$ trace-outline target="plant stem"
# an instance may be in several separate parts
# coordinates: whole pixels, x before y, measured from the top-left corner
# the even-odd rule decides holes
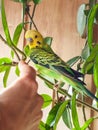
[[[14,48],[15,49],[24,57],[21,59],[25,61],[27,57],[26,57],[25,53],[18,48],[12,43],[12,45]]]
[[[13,50],[16,55],[18,60],[20,60],[20,58],[18,54],[14,48],[10,45],[8,44],[6,40],[5,40],[1,34],[0,35],[0,39],[9,47]]]
[[[84,119],[85,123],[87,119],[86,118],[85,107],[84,105],[82,108]]]
[[[18,54],[15,49],[16,48],[14,48],[10,46],[11,48],[14,52],[18,60],[20,61],[20,58]]]
[[[35,12],[36,8],[36,4],[34,4],[34,7],[32,13],[31,19],[33,19]],[[32,20],[30,24],[30,30],[32,27]],[[34,21],[33,20],[33,22],[34,22]],[[35,24],[34,23],[34,25],[35,25]],[[37,30],[38,30],[38,29],[37,28]]]
[[[10,63],[5,63],[1,65],[0,66],[14,66],[18,65],[18,62],[13,61]]]
[[[23,8],[22,17],[22,21],[24,30],[25,30],[24,23],[25,10],[26,3],[24,1],[22,4]]]
[[[31,16],[29,11],[27,9],[26,11],[31,21],[31,24],[32,22],[34,26],[37,31],[38,31],[37,27],[32,18],[32,16]],[[34,10],[33,12],[35,12]],[[34,17],[34,14],[33,15]]]
[[[83,115],[85,123],[87,121],[86,116],[85,106],[82,106]],[[91,126],[88,126],[88,130],[91,130],[90,127]],[[82,101],[84,101],[85,100],[83,95]]]
[[[95,108],[85,102],[78,99],[75,100],[78,102],[78,103],[83,105],[87,107],[96,112],[98,112],[98,109]]]
[[[26,60],[26,55],[23,53],[25,52],[23,52],[12,43],[12,45],[9,45],[5,39],[3,38],[1,34],[0,35],[0,39],[8,46],[13,50],[17,57],[20,62],[20,58],[17,52],[18,51],[21,55],[22,53],[23,59],[24,60]]]

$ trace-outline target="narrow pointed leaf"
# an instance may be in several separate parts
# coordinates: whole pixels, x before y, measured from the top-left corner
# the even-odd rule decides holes
[[[0,65],[0,73],[1,73],[7,70],[8,68],[8,66],[4,66]]]
[[[72,97],[72,104],[71,108],[72,114],[72,118],[73,124],[76,130],[81,130],[80,126],[77,112],[76,107],[77,106],[76,103],[76,93],[74,93]]]
[[[10,46],[12,42],[11,39],[10,34],[7,21],[5,11],[4,4],[4,0],[1,0],[1,9],[2,23],[3,27],[6,38],[7,41]]]
[[[14,45],[18,46],[17,45],[22,31],[23,25],[21,22],[18,26],[17,24],[17,26],[14,33],[13,37],[13,41]]]
[[[41,130],[47,130],[45,127],[45,123],[42,121],[40,121],[39,128]]]
[[[77,61],[78,63],[78,61],[80,58],[80,56],[77,56],[67,61],[67,63],[71,68]]]
[[[4,88],[5,87],[7,86],[7,82],[10,71],[11,67],[10,67],[5,71],[3,79]]]
[[[46,94],[43,94],[41,95],[44,101],[42,108],[44,108],[50,105],[52,101],[52,100],[51,96],[50,96]]]
[[[15,72],[18,77],[20,75],[20,71],[17,65],[15,71]]]
[[[13,61],[9,58],[7,57],[3,57],[1,58],[0,59],[0,65],[3,65],[5,63],[9,63]]]
[[[45,81],[45,84],[48,88],[53,89],[53,84],[51,82]]]
[[[63,113],[66,108],[67,104],[68,106],[69,100],[67,100],[63,102],[60,106],[57,112],[54,125],[53,126],[54,129],[52,130],[56,130],[58,123]]]
[[[93,47],[92,45],[93,41],[93,27],[94,19],[96,15],[98,8],[98,4],[97,4],[93,6],[90,11],[88,18],[88,44],[91,50]]]
[[[58,103],[57,105],[53,107],[49,113],[47,118],[46,125],[52,127],[54,125],[57,112],[59,108],[62,103]]]
[[[10,58],[4,57],[2,58],[0,58],[0,73],[6,71],[7,70],[9,66],[7,66],[7,64],[12,62]],[[5,65],[4,66],[4,64],[5,64]]]
[[[72,129],[72,124],[71,117],[70,108],[68,107],[67,106],[62,116],[62,118],[66,126],[70,129]]]
[[[96,0],[89,0],[89,4],[90,8],[94,6],[96,2]]]
[[[2,58],[0,58],[0,72],[4,72],[5,71],[4,75],[3,80],[4,87],[6,87],[7,81],[9,75],[10,69],[11,68],[8,64],[12,62],[10,58],[4,57]]]
[[[90,50],[88,44],[86,44],[82,51],[81,57],[85,60],[90,56]]]
[[[44,42],[48,44],[50,46],[51,46],[53,38],[51,37],[46,37],[45,39],[44,37]]]
[[[18,44],[18,42],[22,31],[23,25],[22,23],[18,25],[17,26],[14,33],[13,38],[13,43],[16,47]],[[11,53],[12,58],[14,58],[14,52],[12,50]]]
[[[25,55],[29,57],[31,52],[29,46],[27,44],[24,48],[24,53],[27,54]]]
[[[98,45],[96,43],[96,45],[92,50],[90,56],[87,58],[85,63],[84,64],[83,68],[82,69],[83,73],[88,73],[90,69],[91,70],[93,68],[96,56],[96,55],[98,51]]]
[[[98,88],[98,54],[97,54],[95,59],[94,66],[94,82],[96,87]]]
[[[77,15],[77,29],[81,37],[83,36],[85,31],[86,25],[86,16],[84,12],[84,11],[86,8],[86,4],[81,4],[79,7],[78,11],[76,12],[78,12]]]
[[[86,130],[91,123],[96,119],[98,119],[98,117],[95,117],[88,119],[84,124],[81,129],[82,130]]]

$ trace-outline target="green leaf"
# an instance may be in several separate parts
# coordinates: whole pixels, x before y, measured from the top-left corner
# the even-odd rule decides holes
[[[40,121],[39,128],[41,130],[48,130],[44,127],[46,126],[44,122],[42,121]]]
[[[9,66],[2,66],[4,65],[0,66],[0,73],[6,71],[8,67]]]
[[[84,10],[85,15],[88,16],[90,9],[85,9],[87,10]]]
[[[54,129],[52,130],[56,130],[58,122],[59,122],[60,118],[61,117],[63,113],[66,108],[67,104],[68,106],[69,100],[67,100],[63,102],[60,106],[58,110],[55,118],[55,122],[53,127]]]
[[[71,68],[77,61],[78,63],[78,60],[82,57],[78,56],[75,56],[77,57],[74,57],[71,59],[67,61],[67,63]]]
[[[51,37],[48,37],[44,38],[44,43],[46,43],[50,46],[51,46],[53,38]]]
[[[8,26],[5,12],[4,4],[4,0],[1,0],[1,10],[2,22],[3,28],[5,33],[6,39],[9,45],[11,45],[12,42],[11,39]]]
[[[4,75],[3,80],[4,87],[6,87],[8,78],[10,71],[11,67],[10,67],[5,71]]]
[[[96,17],[97,22],[98,20],[98,9],[97,9],[95,19]]]
[[[52,127],[54,125],[57,112],[59,108],[62,103],[59,103],[57,104],[53,107],[49,113],[46,121],[46,125]]]
[[[90,55],[90,50],[88,44],[86,44],[82,51],[81,56],[83,60],[86,60]]]
[[[7,70],[9,66],[7,66],[7,63],[11,63],[12,62],[10,58],[4,57],[2,58],[0,58],[0,72],[3,72]]]
[[[92,7],[97,3],[96,0],[89,0],[89,7],[91,8]]]
[[[83,73],[87,73],[93,69],[94,64],[96,55],[97,55],[98,51],[98,44],[96,44],[96,45],[92,50],[90,56],[89,56],[84,64],[82,69]]]
[[[36,4],[39,4],[42,0],[34,0],[32,1]]]
[[[72,125],[71,118],[70,108],[68,107],[66,107],[65,111],[63,113],[62,118],[65,124],[68,128],[72,129]]]
[[[88,22],[87,20],[88,26],[88,44],[91,50],[93,47],[92,45],[93,41],[93,27],[94,19],[96,15],[98,8],[98,4],[97,4],[92,7],[88,16]]]
[[[27,54],[25,55],[29,57],[31,53],[31,51],[28,45],[27,44],[24,48],[24,53]]]
[[[9,58],[5,57],[1,58],[0,59],[0,65],[3,65],[5,63],[9,63],[13,61]]]
[[[23,25],[23,23],[21,23],[18,25],[17,26],[14,32],[13,39],[13,43],[16,47],[18,44],[18,42],[22,31]],[[13,59],[14,57],[14,51],[11,50],[11,55]]]
[[[86,16],[84,12],[86,8],[86,4],[81,4],[78,10],[77,17],[77,29],[81,37],[83,36],[86,28],[86,24],[87,20]]]
[[[16,47],[20,37],[20,35],[22,31],[23,25],[23,23],[21,23],[18,25],[17,26],[14,33],[13,38],[13,42],[15,46],[16,44]]]
[[[94,63],[92,62],[88,64],[88,67],[86,64],[86,66],[82,68],[82,73],[87,74],[93,74],[93,71]]]
[[[10,53],[13,60],[14,56],[14,51],[11,50],[11,53]]]
[[[50,96],[46,94],[43,94],[41,95],[44,101],[44,103],[42,107],[43,108],[44,108],[50,105],[52,101],[52,100],[51,96]]]
[[[95,59],[94,66],[94,82],[96,87],[98,88],[98,54],[97,54]]]
[[[78,118],[78,116],[76,108],[77,104],[76,106],[76,93],[74,93],[72,97],[72,103],[71,107],[72,117],[73,124],[76,130],[81,130]]]
[[[81,129],[82,130],[86,130],[91,123],[96,119],[98,119],[98,117],[93,117],[89,119],[84,123],[84,124]]]
[[[46,81],[44,82],[45,84],[48,88],[53,89],[53,84],[50,82]]]
[[[15,72],[18,77],[20,75],[20,71],[17,65],[15,71]]]

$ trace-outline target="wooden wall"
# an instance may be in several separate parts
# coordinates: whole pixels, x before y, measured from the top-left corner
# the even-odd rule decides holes
[[[80,55],[82,49],[85,43],[85,40],[81,39],[77,31],[76,22],[77,9],[81,3],[86,3],[89,1],[87,0],[43,0],[41,4],[38,5],[35,15],[34,19],[39,30],[44,36],[52,36],[53,38],[53,42],[52,46],[55,52],[66,61],[74,56]],[[21,15],[22,13],[21,4],[15,3],[9,0],[7,0],[5,1],[5,5],[7,16],[8,22],[10,29],[12,35],[13,33],[13,32],[17,24],[21,22]],[[10,55],[7,47],[3,45],[4,44],[0,41],[1,46],[0,49],[0,56]],[[38,79],[39,85],[39,92],[42,93],[48,93],[49,89],[48,91],[44,86],[43,88],[43,82]],[[62,120],[59,125],[57,130],[65,129],[67,130],[62,122]],[[0,21],[0,34],[3,34],[3,32],[1,20]],[[11,76],[8,84],[17,77],[15,76]],[[87,110],[87,114],[89,118],[91,114],[89,110]],[[97,128],[97,126],[93,125],[92,130],[96,130]],[[19,43],[21,45],[23,44],[22,37]],[[88,80],[88,83],[90,87],[91,85],[91,80]],[[42,119],[45,119],[45,115],[47,115],[46,111],[48,110],[46,109],[44,114],[44,118]],[[1,83],[2,81],[2,76],[0,81]],[[82,118],[81,121],[82,123]]]

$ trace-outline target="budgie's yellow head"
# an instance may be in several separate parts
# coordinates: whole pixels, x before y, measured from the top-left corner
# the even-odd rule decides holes
[[[40,47],[38,48],[42,48],[43,44],[43,37],[38,31],[34,30],[28,30],[25,35],[26,41],[27,39],[27,44],[29,45],[30,49],[36,48]]]

